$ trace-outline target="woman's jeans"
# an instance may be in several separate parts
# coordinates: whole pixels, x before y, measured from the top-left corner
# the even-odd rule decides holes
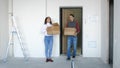
[[[68,36],[67,41],[67,57],[70,58],[71,54],[71,46],[73,46],[73,56],[76,56],[76,52],[77,42],[77,36]]]
[[[45,44],[45,52],[46,58],[50,59],[52,54],[53,42],[53,36],[45,36],[44,40]]]

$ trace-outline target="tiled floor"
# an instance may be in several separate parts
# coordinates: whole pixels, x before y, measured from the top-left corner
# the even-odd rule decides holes
[[[61,57],[54,58],[53,57],[54,61],[53,63],[50,62],[46,63],[45,60],[46,59],[34,58],[29,59],[29,61],[24,61],[24,59],[20,58],[9,59],[7,63],[3,63],[3,61],[0,61],[0,68],[71,68],[71,61],[67,61],[65,56],[61,56]],[[74,60],[75,67],[73,68],[111,68],[109,64],[102,63],[104,62],[99,58],[90,58],[76,57],[77,58],[71,60]]]

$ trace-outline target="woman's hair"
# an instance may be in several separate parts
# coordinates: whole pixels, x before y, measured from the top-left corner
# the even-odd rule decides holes
[[[45,24],[47,24],[47,19],[49,18],[50,20],[50,24],[52,24],[51,18],[49,17],[46,17],[44,23]]]

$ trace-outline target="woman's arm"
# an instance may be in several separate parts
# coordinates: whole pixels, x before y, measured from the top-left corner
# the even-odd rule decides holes
[[[45,25],[44,24],[41,30],[42,33],[44,33],[48,30],[46,30],[47,26]]]

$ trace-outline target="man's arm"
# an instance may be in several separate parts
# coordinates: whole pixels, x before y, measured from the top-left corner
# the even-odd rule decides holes
[[[65,27],[68,27],[68,22],[67,22]]]
[[[81,32],[80,31],[80,29],[78,21],[76,21],[76,25],[77,33]]]

